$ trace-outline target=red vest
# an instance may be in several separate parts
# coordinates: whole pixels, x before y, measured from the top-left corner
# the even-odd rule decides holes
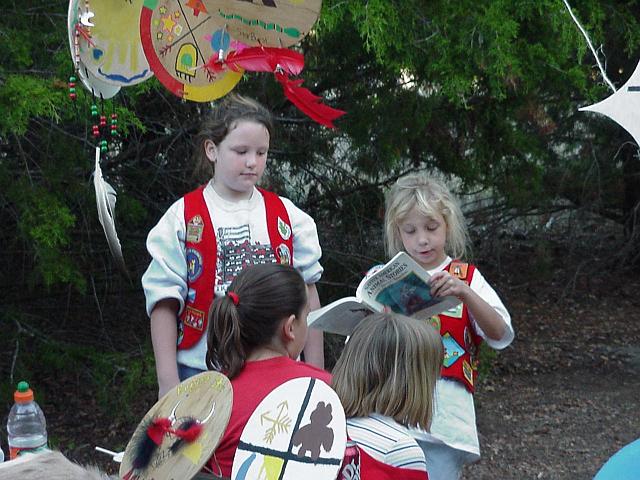
[[[445,356],[441,373],[442,378],[450,378],[462,382],[469,392],[474,393],[475,384],[477,380],[478,370],[478,355],[482,337],[476,334],[471,322],[466,304],[459,304],[457,308],[440,314],[431,319],[435,326],[440,332],[445,350]],[[473,265],[454,260],[445,268],[452,276],[456,277],[470,285],[475,269]]]
[[[354,442],[348,442],[344,459],[337,480],[428,480],[428,476],[427,472],[413,469],[403,468],[392,466],[384,463],[374,458],[368,454]]]
[[[204,185],[184,196],[184,214],[186,229],[187,286],[189,291],[179,323],[178,349],[189,349],[198,342],[207,327],[209,310],[214,298],[214,288],[216,283],[217,243],[214,228],[205,201],[203,193]],[[267,228],[271,245],[277,261],[284,264],[293,265],[293,236],[290,219],[282,200],[274,193],[258,189],[264,198]]]

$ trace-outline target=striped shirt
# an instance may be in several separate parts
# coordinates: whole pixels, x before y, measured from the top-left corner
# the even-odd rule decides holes
[[[395,467],[426,471],[426,461],[422,450],[409,432],[407,428],[389,417],[374,413],[367,417],[348,418],[347,423],[347,430],[349,437],[375,459],[384,463]]]

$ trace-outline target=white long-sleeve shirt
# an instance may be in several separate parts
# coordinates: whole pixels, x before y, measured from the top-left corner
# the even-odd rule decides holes
[[[224,295],[228,286],[242,268],[243,262],[236,258],[239,245],[244,245],[244,252],[250,249],[250,263],[266,263],[275,261],[267,229],[264,198],[255,188],[250,199],[231,202],[219,197],[210,182],[204,190],[204,197],[215,231],[217,246],[216,284],[215,289],[216,296]],[[149,316],[157,302],[163,299],[176,299],[180,305],[178,315],[183,310],[186,296],[196,294],[187,287],[187,267],[185,242],[186,230],[184,215],[184,200],[182,197],[171,206],[148,235],[147,247],[152,259],[142,279],[146,300],[146,309]],[[293,265],[300,273],[307,284],[314,284],[320,279],[323,269],[319,262],[321,251],[314,220],[289,200],[281,197],[290,218],[293,238]],[[205,359],[207,346],[206,332],[192,349],[178,351],[178,364],[206,370]]]

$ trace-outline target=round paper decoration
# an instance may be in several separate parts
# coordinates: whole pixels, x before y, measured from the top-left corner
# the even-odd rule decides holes
[[[203,66],[210,58],[221,50],[227,52],[231,44],[231,38],[228,32],[219,27],[213,22],[208,10],[200,0],[144,0],[140,21],[140,35],[145,55],[152,70],[161,83],[174,94],[187,100],[203,102],[210,101],[223,96],[233,89],[242,76],[242,72],[227,71],[216,74]]]
[[[78,28],[82,29],[85,28],[80,21],[80,14],[78,8],[79,0],[71,0],[69,4],[68,15],[68,36],[71,55],[77,73],[83,85],[97,97],[105,99],[111,98],[119,92],[120,86],[104,82],[91,73],[82,61],[80,57],[80,46],[81,42],[85,41],[80,34]],[[89,17],[85,15],[85,21],[90,22]]]
[[[127,86],[139,83],[147,79],[153,74],[149,66],[143,51],[139,31],[139,21],[143,0],[82,0],[75,2],[75,18],[80,18],[90,36],[89,38],[81,37],[79,43],[79,53],[81,61],[92,74],[101,81],[121,86]]]
[[[217,372],[203,372],[184,381],[172,389],[150,409],[138,426],[126,448],[119,472],[120,478],[140,480],[150,479],[190,479],[196,475],[213,454],[227,426],[230,416],[233,397],[232,387],[227,377]],[[145,467],[136,467],[141,457],[140,453],[145,441],[149,445],[150,427],[154,422],[159,423],[170,424],[169,432],[159,438],[161,443],[155,448]],[[170,432],[195,422],[203,428],[194,441],[181,440]]]
[[[332,480],[336,478],[344,455],[346,443],[346,424],[344,411],[335,392],[322,381],[311,378],[304,377],[289,381],[272,391],[258,406],[245,426],[234,458],[231,480],[249,480],[261,478],[288,480],[313,479],[323,479]]]
[[[229,32],[232,38],[248,45],[259,45],[285,48],[300,42],[313,26],[319,15],[323,0],[256,0],[252,1],[224,0],[188,0],[187,6],[194,9],[204,7],[204,13],[211,16],[216,26]]]

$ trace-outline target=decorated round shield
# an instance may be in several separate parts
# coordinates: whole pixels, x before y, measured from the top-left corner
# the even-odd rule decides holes
[[[228,32],[224,31],[213,22],[213,18],[200,0],[144,0],[140,21],[140,34],[144,52],[149,64],[155,75],[166,88],[176,95],[187,100],[203,102],[220,98],[233,89],[242,76],[242,71],[229,71],[215,72],[204,65],[221,50],[225,52],[231,51],[231,38]]]
[[[80,59],[92,75],[104,82],[121,86],[127,86],[137,84],[149,78],[152,74],[142,48],[139,31],[139,21],[143,0],[93,0],[79,1],[72,1],[71,11],[87,33],[79,38],[79,53]]]
[[[232,480],[245,480],[261,478],[285,479],[336,479],[344,455],[346,443],[346,422],[343,408],[335,392],[322,381],[306,377],[289,381],[272,391],[258,406],[245,426],[235,455],[232,470]]]
[[[224,29],[230,33],[231,37],[245,44],[256,46],[288,47],[297,43],[308,33],[318,18],[323,0],[292,0],[284,1],[264,0],[248,1],[226,0],[189,0],[186,5],[195,5],[202,4],[217,26]]]
[[[226,428],[230,417],[233,398],[232,387],[227,377],[217,372],[203,372],[184,381],[172,389],[150,409],[138,426],[126,448],[119,472],[121,478],[141,480],[150,479],[191,479],[198,473],[213,454]],[[198,433],[192,436],[195,429]]]
[[[70,0],[68,12],[68,37],[71,56],[75,66],[78,75],[83,85],[97,97],[108,99],[117,94],[120,90],[120,86],[108,83],[101,80],[91,73],[82,60],[80,56],[80,48],[82,33],[87,33],[81,19],[81,15],[78,9],[78,0]],[[90,23],[86,14],[83,21]]]

